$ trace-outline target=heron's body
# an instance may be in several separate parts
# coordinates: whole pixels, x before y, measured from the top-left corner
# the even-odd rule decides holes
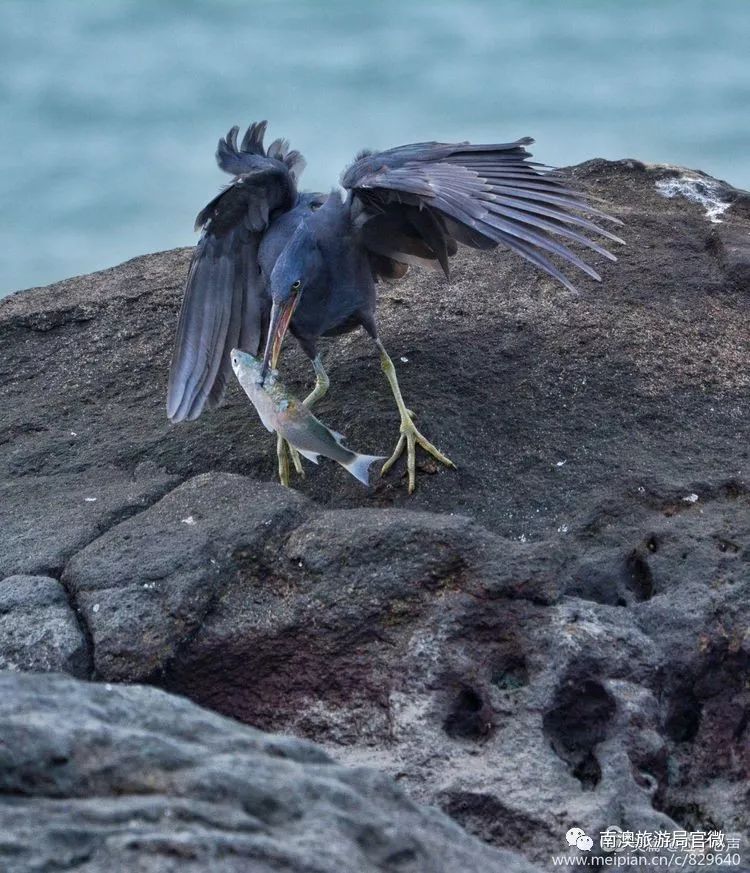
[[[571,283],[550,255],[598,280],[599,275],[562,241],[570,240],[614,261],[614,257],[586,234],[590,233],[620,241],[581,213],[607,218],[580,196],[527,160],[529,139],[494,145],[418,143],[377,153],[362,152],[341,178],[347,196],[298,193],[297,178],[304,165],[301,156],[279,140],[264,148],[265,123],[251,125],[239,147],[236,127],[218,144],[217,163],[235,178],[200,214],[195,225],[204,228],[191,265],[177,331],[168,392],[167,410],[172,421],[190,420],[221,402],[231,369],[230,352],[236,347],[254,356],[263,355],[261,378],[276,361],[285,332],[290,331],[313,362],[317,386],[305,402],[308,407],[329,388],[318,352],[318,339],[363,327],[375,341],[402,420],[396,449],[383,468],[387,470],[406,447],[410,491],[414,486],[414,451],[417,443],[446,465],[452,463],[418,432],[403,401],[392,363],[377,335],[377,281],[401,279],[411,265],[442,268],[447,277],[449,259],[461,244],[481,249],[505,245],[571,289]],[[289,481],[285,442],[279,437],[278,448],[281,481]],[[290,453],[301,473],[298,455]]]
[[[308,282],[291,319],[289,329],[311,359],[316,357],[318,337],[335,336],[363,326],[370,330],[376,299],[375,286],[365,250],[356,243],[356,230],[351,223],[349,208],[337,193],[333,193],[321,203],[321,195],[302,195],[297,206],[277,219],[268,229],[259,248],[258,258],[262,277],[266,279],[264,294],[270,314],[271,299],[268,280],[277,262],[290,252],[290,244],[303,221],[307,235],[320,249],[322,256],[322,269]]]

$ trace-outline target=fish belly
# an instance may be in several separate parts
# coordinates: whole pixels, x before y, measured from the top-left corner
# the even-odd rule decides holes
[[[346,463],[353,457],[353,453],[339,444],[329,429],[324,425],[305,407],[281,412],[278,417],[278,432],[292,445],[312,461],[312,457],[321,455],[340,463]]]
[[[240,379],[240,383],[259,416],[260,420],[268,431],[272,432],[276,430],[276,405],[268,393],[261,388],[254,379],[254,374]]]

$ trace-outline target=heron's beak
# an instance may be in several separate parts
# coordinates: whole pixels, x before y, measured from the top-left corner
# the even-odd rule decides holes
[[[282,305],[273,302],[267,338],[260,375],[260,383],[264,383],[269,367],[275,370],[280,352],[282,343],[299,300],[299,294],[294,294]]]

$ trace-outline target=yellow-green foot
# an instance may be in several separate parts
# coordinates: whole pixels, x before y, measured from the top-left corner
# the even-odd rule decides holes
[[[416,485],[416,444],[435,458],[439,462],[455,470],[455,464],[420,433],[414,424],[411,411],[406,411],[410,414],[402,418],[400,429],[400,435],[393,453],[384,464],[381,471],[381,476],[387,473],[406,448],[407,456],[408,490],[410,494],[414,492]]]
[[[298,451],[290,444],[281,435],[277,434],[277,452],[279,479],[282,485],[286,487],[290,487],[290,476],[289,457],[291,457],[295,470],[303,479],[305,475],[300,456]]]

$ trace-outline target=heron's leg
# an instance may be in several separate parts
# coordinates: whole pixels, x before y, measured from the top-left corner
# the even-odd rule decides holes
[[[320,355],[317,355],[313,361],[313,365],[316,376],[316,381],[315,386],[308,396],[304,399],[303,403],[308,409],[326,394],[329,388],[330,382],[329,378],[323,366]]]
[[[303,479],[305,474],[300,455],[296,448],[290,444],[281,436],[277,434],[277,454],[279,461],[279,477],[282,485],[289,486],[289,467],[287,453],[291,456],[295,470]],[[304,400],[302,404],[309,408],[326,394],[330,385],[330,381],[321,361],[320,355],[316,355],[313,361],[316,378],[315,386],[308,396]]]
[[[406,407],[401,393],[396,374],[395,367],[380,340],[375,340],[381,356],[381,366],[393,393],[401,418],[400,435],[393,453],[382,467],[381,475],[388,471],[406,448],[407,454],[408,487],[409,493],[413,493],[415,487],[416,445],[418,444],[437,460],[447,466],[455,468],[453,462],[441,452],[418,431],[413,421],[413,413]]]
[[[288,485],[288,462],[286,459],[287,452],[291,456],[295,471],[299,475],[303,478],[305,475],[298,450],[285,439],[277,434],[277,454],[281,453],[284,457],[284,462],[286,465],[287,483],[281,479],[282,473],[281,460],[280,462],[279,473],[282,484]]]
[[[288,454],[287,449],[291,448],[285,439],[281,435],[277,433],[277,445],[276,449],[278,462],[278,472],[280,484],[288,488],[290,484],[290,476]]]

